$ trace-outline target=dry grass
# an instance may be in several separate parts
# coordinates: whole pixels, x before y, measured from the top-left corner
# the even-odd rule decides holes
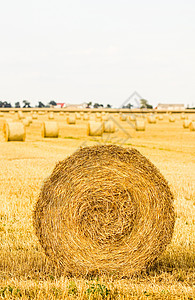
[[[168,181],[175,198],[174,203],[176,214],[176,223],[172,242],[152,267],[137,277],[118,279],[114,277],[87,277],[77,278],[63,277],[48,261],[34,233],[32,222],[32,211],[43,181],[46,177],[50,175],[57,161],[61,160],[72,153],[83,143],[91,145],[103,142],[119,144],[125,133],[119,128],[115,134],[106,134],[93,140],[86,135],[86,122],[79,120],[75,126],[67,125],[63,116],[55,116],[55,120],[59,122],[60,128],[59,139],[51,139],[43,140],[41,133],[41,123],[47,120],[47,115],[38,115],[38,120],[34,120],[30,127],[26,127],[26,143],[16,142],[5,143],[2,130],[3,126],[3,117],[0,121],[0,159],[1,163],[0,174],[1,185],[0,192],[0,297],[4,299],[75,299],[135,299],[195,299],[195,277],[194,279],[195,265],[195,188],[194,182],[195,178],[195,151],[194,132],[183,128],[183,122],[177,114],[175,123],[170,123],[166,115],[163,120],[154,124],[148,124],[145,132],[138,132],[126,122],[122,121],[116,116],[117,122],[130,132],[131,138],[125,143],[135,147],[155,164]],[[17,114],[11,118],[17,118]],[[9,114],[4,115],[9,118]]]

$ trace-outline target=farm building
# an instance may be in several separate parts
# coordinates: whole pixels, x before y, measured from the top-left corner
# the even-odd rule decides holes
[[[180,110],[184,110],[185,108],[184,104],[158,104],[156,108],[158,110],[177,110],[175,111]]]

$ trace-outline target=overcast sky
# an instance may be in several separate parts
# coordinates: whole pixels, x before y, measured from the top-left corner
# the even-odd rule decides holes
[[[135,90],[153,105],[160,103],[180,103],[195,105],[195,0],[166,0],[162,1],[156,0],[63,0],[7,0],[1,2],[0,13],[0,99],[14,103],[26,99],[35,105],[39,100],[47,104],[51,99],[59,102],[78,103],[90,101],[113,105],[118,108]]]

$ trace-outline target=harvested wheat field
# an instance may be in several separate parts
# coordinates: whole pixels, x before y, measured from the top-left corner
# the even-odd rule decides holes
[[[169,122],[169,117],[165,114],[162,121],[157,119],[155,124],[146,123],[145,131],[136,131],[134,121],[122,121],[119,115],[109,116],[117,129],[112,133],[104,133],[100,136],[91,136],[87,134],[88,120],[77,119],[76,124],[67,124],[66,115],[54,113],[54,118],[59,128],[59,138],[43,138],[42,133],[42,123],[48,122],[48,114],[39,114],[26,129],[26,141],[5,141],[3,127],[6,118],[19,123],[17,114],[4,113],[0,121],[0,241],[0,298],[5,299],[195,299],[195,132],[183,127],[183,121],[179,114],[174,114],[175,122]],[[147,120],[146,116],[136,116],[136,120]],[[23,112],[24,118],[29,117],[30,113]],[[126,182],[131,174],[131,182]],[[64,181],[64,176],[67,176],[68,181]],[[63,204],[64,199],[69,199]]]

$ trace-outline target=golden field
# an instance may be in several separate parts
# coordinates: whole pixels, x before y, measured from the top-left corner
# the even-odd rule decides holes
[[[183,128],[183,122],[179,114],[175,114],[175,122],[169,122],[168,115],[164,115],[164,120],[157,120],[157,124],[146,124],[146,131],[135,131],[133,121],[121,121],[119,116],[112,116],[116,121],[116,132],[111,134],[105,132],[102,137],[87,137],[87,121],[77,120],[76,125],[67,124],[65,115],[54,114],[54,121],[59,122],[59,138],[55,139],[50,138],[44,139],[41,134],[41,123],[49,119],[47,115],[39,115],[26,130],[26,142],[4,142],[3,125],[5,118],[17,120],[17,114],[4,113],[4,117],[0,117],[0,246],[0,299],[115,299],[195,299],[195,132]],[[46,177],[50,175],[56,163],[71,154],[80,147],[93,145],[99,143],[112,143],[129,147],[134,147],[153,162],[168,181],[175,198],[174,203],[176,218],[175,230],[172,241],[165,252],[149,270],[131,278],[99,277],[101,278],[83,276],[75,278],[66,277],[58,272],[47,259],[34,233],[32,222],[32,212],[43,181]],[[194,114],[190,114],[189,118],[194,118]],[[25,112],[26,116],[31,114]]]

